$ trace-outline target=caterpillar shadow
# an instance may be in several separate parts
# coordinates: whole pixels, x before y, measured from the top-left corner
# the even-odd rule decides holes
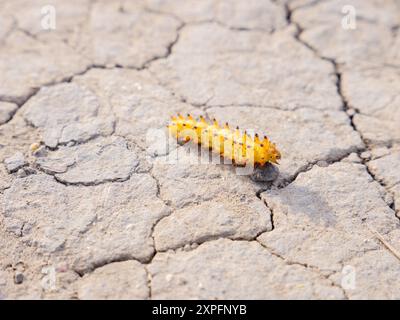
[[[292,184],[283,189],[268,190],[263,193],[262,198],[273,208],[279,208],[279,210],[275,210],[277,214],[284,214],[286,219],[300,225],[316,225],[328,227],[331,227],[337,224],[337,216],[335,211],[321,193],[308,187]]]

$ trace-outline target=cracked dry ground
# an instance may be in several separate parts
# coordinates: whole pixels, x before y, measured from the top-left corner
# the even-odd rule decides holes
[[[53,1],[57,15],[57,29],[42,31],[40,7],[48,1],[1,1],[0,9],[0,298],[40,298],[117,298],[298,299],[400,298],[400,262],[396,254],[400,247],[400,226],[398,216],[400,205],[400,3],[395,0],[264,0],[217,1],[213,0]],[[168,164],[162,161],[165,155],[153,151],[146,137],[148,129],[163,128],[171,115],[178,112],[207,115],[267,134],[279,147],[283,155],[278,178],[271,184],[254,182],[250,177],[236,175],[232,167],[220,165]],[[344,30],[341,25],[343,5],[353,5],[357,12],[356,30]],[[350,266],[355,273],[355,284],[349,287],[343,285],[344,266]],[[39,142],[42,146],[33,153],[30,146]]]

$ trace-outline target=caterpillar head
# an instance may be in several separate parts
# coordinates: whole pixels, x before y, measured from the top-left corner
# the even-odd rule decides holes
[[[282,159],[281,158],[281,154],[277,149],[275,144],[273,143],[271,143],[269,149],[267,153],[267,161],[271,162],[272,163],[279,164],[278,160]]]
[[[263,166],[268,162],[272,163],[279,164],[278,161],[281,157],[280,153],[277,149],[275,144],[273,143],[272,143],[265,135],[263,140],[259,139],[259,138],[258,134],[255,134],[254,139],[254,162],[259,165]]]

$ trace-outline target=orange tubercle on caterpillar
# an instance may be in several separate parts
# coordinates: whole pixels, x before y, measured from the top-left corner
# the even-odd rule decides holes
[[[211,150],[226,158],[231,159],[234,164],[239,165],[243,165],[252,164],[256,166],[264,166],[267,162],[278,164],[278,160],[282,157],[275,144],[270,141],[266,136],[261,140],[257,134],[253,137],[245,132],[241,132],[237,126],[235,130],[231,129],[227,123],[221,127],[215,119],[210,124],[201,115],[199,120],[194,119],[189,113],[186,117],[179,115],[171,117],[171,123],[167,126],[171,135],[175,137],[179,141],[186,142],[191,141]]]

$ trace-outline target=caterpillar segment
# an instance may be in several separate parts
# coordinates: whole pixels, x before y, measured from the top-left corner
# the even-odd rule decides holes
[[[233,131],[226,122],[222,127],[214,118],[210,124],[201,115],[198,121],[189,114],[185,117],[179,114],[176,116],[172,116],[170,124],[167,126],[171,135],[175,137],[177,141],[181,141],[185,143],[191,141],[211,150],[223,157],[231,160],[235,165],[244,166],[242,165],[252,164],[256,166],[264,166],[267,162],[278,164],[278,160],[282,157],[275,144],[270,141],[265,135],[261,140],[257,133],[252,138],[245,130],[243,134],[237,126]]]

